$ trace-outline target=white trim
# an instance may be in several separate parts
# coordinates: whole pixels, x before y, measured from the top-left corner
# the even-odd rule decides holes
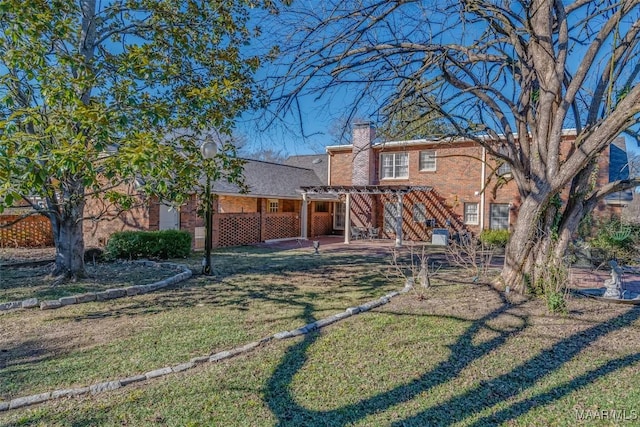
[[[418,168],[419,172],[436,172],[437,170],[437,150],[433,149],[425,149],[423,150],[419,150],[418,157]],[[426,156],[428,157],[432,157],[433,159],[433,168],[422,168],[422,155],[423,153],[427,153],[430,152],[434,154],[428,155]]]
[[[401,147],[421,145],[436,145],[458,143],[467,143],[471,142],[475,143],[476,141],[472,139],[456,137],[448,137],[441,139],[421,139],[398,141],[389,141],[376,144],[372,146],[372,148]],[[335,151],[352,150],[353,146],[351,143],[347,145],[342,145],[326,146],[326,152]],[[561,136],[577,136],[577,129],[563,129]],[[481,135],[476,138],[483,140],[492,140],[495,139],[488,135]],[[505,139],[505,135],[498,134],[498,139]],[[513,135],[516,140],[518,138],[518,134],[514,133]]]
[[[405,151],[399,152],[383,152],[379,153],[379,172],[378,176],[380,181],[391,180],[405,180],[409,179],[410,161],[410,157],[409,152]],[[406,166],[407,172],[406,176],[395,176],[396,170],[396,155],[406,155]],[[383,168],[385,167],[383,163],[383,156],[393,156],[393,170],[394,176],[390,177],[383,177]]]
[[[477,202],[463,202],[463,220],[465,225],[479,225],[480,221],[480,210],[479,203]],[[467,206],[473,206],[471,205],[475,205],[476,209],[475,215],[477,220],[473,221],[468,221],[467,218]]]
[[[482,147],[481,177],[480,188],[481,193],[480,196],[480,229],[484,231],[485,225],[485,211],[486,207],[485,205],[486,181],[485,183],[486,177],[486,148]]]

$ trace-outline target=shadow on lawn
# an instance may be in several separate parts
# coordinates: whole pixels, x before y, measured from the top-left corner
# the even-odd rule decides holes
[[[304,256],[300,259],[279,253],[265,261],[267,253],[249,254],[234,262],[234,257],[227,255],[224,260],[216,260],[220,264],[230,264],[212,278],[196,275],[187,281],[138,297],[115,300],[112,304],[96,304],[96,310],[80,313],[62,312],[55,320],[71,319],[78,322],[87,319],[112,318],[162,313],[167,310],[200,306],[226,307],[243,311],[248,309],[254,301],[278,302],[287,307],[294,299],[312,301],[319,295],[330,293],[335,303],[321,309],[341,311],[349,304],[354,304],[360,301],[349,301],[350,293],[359,296],[358,300],[374,297],[381,292],[394,288],[372,263],[380,260],[367,257],[324,257]]]
[[[524,331],[529,325],[527,316],[517,315],[509,309],[516,307],[503,299],[500,307],[477,320],[450,346],[450,357],[412,381],[356,403],[327,411],[310,410],[299,405],[291,390],[291,384],[297,372],[301,370],[307,361],[307,352],[320,336],[319,332],[307,335],[303,341],[290,347],[268,381],[265,399],[270,409],[277,418],[279,426],[308,425],[321,425],[342,426],[350,424],[418,397],[418,395],[454,379],[470,364],[503,345],[510,338]],[[553,373],[595,341],[611,332],[632,324],[640,317],[640,311],[633,308],[619,316],[591,327],[559,341],[549,348],[503,375],[481,382],[473,388],[410,417],[392,424],[396,426],[453,425],[522,393],[536,384],[540,379]],[[475,422],[473,426],[494,425],[517,418],[537,406],[548,404],[591,383],[607,374],[640,361],[640,353],[627,356],[612,360],[603,366],[578,376],[567,382],[511,405]],[[519,317],[520,325],[502,330],[490,326],[489,322],[504,314]],[[490,328],[498,334],[494,339],[474,345],[474,336],[485,328]]]

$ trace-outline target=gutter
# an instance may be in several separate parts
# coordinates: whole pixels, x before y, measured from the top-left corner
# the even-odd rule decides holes
[[[485,207],[486,181],[486,148],[482,146],[482,152],[481,175],[481,192],[480,197],[481,195],[480,204],[480,231],[482,232],[484,229]]]

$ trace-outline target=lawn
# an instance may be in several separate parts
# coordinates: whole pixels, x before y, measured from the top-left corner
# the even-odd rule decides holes
[[[315,425],[472,426],[515,425],[634,425],[640,415],[639,327],[640,310],[629,306],[611,305],[584,298],[571,298],[567,315],[549,315],[542,300],[506,297],[486,285],[454,283],[460,272],[441,271],[424,298],[413,292],[396,298],[389,304],[343,321],[303,337],[271,342],[252,352],[218,363],[207,363],[194,369],[97,395],[58,401],[0,414],[0,425],[166,425],[311,426]],[[220,251],[215,257],[219,273],[213,281],[199,276],[170,289],[133,298],[73,306],[56,311],[13,312],[0,316],[3,332],[0,344],[0,394],[5,398],[132,375],[247,342],[284,329],[290,329],[401,287],[402,282],[386,279],[387,258],[365,252],[329,253],[313,257],[308,250],[273,252],[262,249]]]
[[[86,269],[89,277],[85,279],[73,282],[56,283],[56,279],[50,276],[51,264],[24,266],[19,268],[11,267],[0,268],[0,279],[2,283],[0,290],[0,303],[11,301],[20,301],[30,298],[37,298],[41,301],[90,292],[98,292],[113,288],[123,288],[128,286],[149,284],[176,275],[175,269],[159,266],[152,268],[136,263],[121,263],[87,263]]]

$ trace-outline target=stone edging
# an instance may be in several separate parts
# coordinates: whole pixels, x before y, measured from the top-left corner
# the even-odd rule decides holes
[[[178,283],[191,277],[193,272],[184,265],[173,263],[157,263],[153,261],[142,260],[130,262],[151,267],[162,267],[180,271],[180,273],[166,279],[146,285],[135,285],[123,288],[108,289],[100,292],[91,292],[64,297],[62,297],[56,300],[40,301],[36,298],[31,298],[21,301],[15,301],[0,303],[0,311],[4,311],[14,309],[23,309],[40,307],[41,310],[54,309],[73,304],[85,303],[95,301],[102,301],[152,292],[170,285]]]
[[[158,369],[134,376],[77,388],[64,389],[22,397],[15,398],[8,401],[0,401],[0,412],[32,405],[63,397],[73,397],[88,394],[92,395],[121,388],[130,384],[187,370],[193,368],[197,365],[209,362],[218,362],[250,351],[275,339],[280,340],[307,334],[311,332],[352,316],[386,304],[394,297],[411,290],[413,286],[405,286],[400,292],[392,292],[380,298],[355,307],[351,307],[342,312],[308,324],[302,327],[289,331],[282,331],[261,339],[233,349],[191,359],[187,362]]]

